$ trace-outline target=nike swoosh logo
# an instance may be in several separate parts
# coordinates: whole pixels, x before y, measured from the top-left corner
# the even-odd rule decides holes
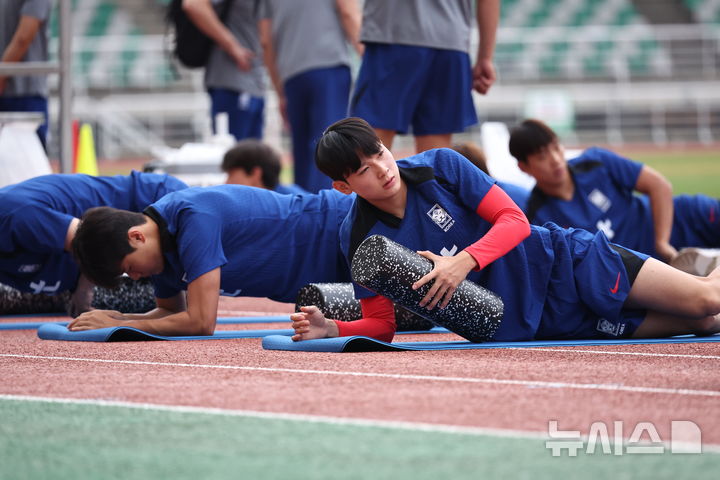
[[[617,293],[619,286],[619,282],[621,274],[619,271],[617,277],[616,282],[614,288],[612,288],[611,287],[610,292],[614,294]]]

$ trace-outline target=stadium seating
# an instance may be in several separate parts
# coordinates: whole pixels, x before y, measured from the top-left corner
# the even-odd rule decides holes
[[[155,28],[149,32],[142,29],[127,6],[129,2],[121,2],[117,0],[72,0],[74,41],[73,50],[75,54],[73,59],[74,81],[75,88],[110,88],[114,89],[151,88],[162,88],[175,81],[177,76],[172,70],[163,45],[164,25],[160,14],[162,2],[158,1],[153,14]],[[52,15],[50,29],[52,37],[56,39],[58,35],[57,15]],[[52,56],[56,55],[57,49],[51,47],[50,52]]]
[[[506,80],[517,71],[524,77],[549,80],[564,78],[570,79],[627,76],[661,75],[665,73],[668,62],[668,55],[654,38],[652,30],[644,19],[638,13],[630,0],[507,0],[502,3],[501,29],[497,53],[499,70]],[[533,36],[535,41],[518,42],[513,39],[515,35]]]
[[[691,11],[695,20],[699,23],[712,24],[716,24],[720,23],[720,0],[683,0],[685,4]]]

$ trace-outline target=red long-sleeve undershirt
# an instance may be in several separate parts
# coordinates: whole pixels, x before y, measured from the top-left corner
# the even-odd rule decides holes
[[[475,270],[483,268],[510,251],[531,234],[528,220],[520,209],[500,187],[493,185],[477,207],[476,212],[480,217],[492,224],[488,232],[478,240],[464,249],[468,253],[474,258],[478,265]],[[363,335],[382,341],[391,342],[396,328],[393,303],[383,296],[375,296],[360,300],[363,318],[350,322],[335,321],[338,327],[339,336]]]

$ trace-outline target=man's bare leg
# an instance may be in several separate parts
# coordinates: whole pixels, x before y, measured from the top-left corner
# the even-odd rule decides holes
[[[720,332],[720,268],[717,268],[706,277],[698,277],[680,271],[650,257],[645,263],[636,278],[626,303],[628,308],[644,308],[648,310],[647,317],[634,333],[634,338],[663,337],[684,334],[694,334],[707,335]]]
[[[392,130],[382,129],[378,128],[374,128],[375,132],[381,141],[384,146],[389,150],[391,150],[395,135],[396,135],[396,131]]]
[[[452,133],[446,134],[424,135],[415,137],[415,142],[416,152],[419,153],[436,148],[452,148]]]

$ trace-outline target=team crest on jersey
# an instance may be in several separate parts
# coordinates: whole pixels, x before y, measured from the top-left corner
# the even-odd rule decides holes
[[[625,328],[625,324],[614,324],[603,318],[601,318],[598,322],[596,329],[601,332],[609,335],[617,337],[623,334]]]
[[[453,219],[444,208],[437,204],[436,204],[426,213],[433,221],[437,225],[446,232],[452,227],[455,222]]]
[[[18,273],[34,273],[40,270],[41,266],[40,264],[21,264],[18,269]]]
[[[592,203],[603,212],[607,212],[611,205],[611,201],[604,193],[597,189],[595,189],[587,196],[591,203]]]

